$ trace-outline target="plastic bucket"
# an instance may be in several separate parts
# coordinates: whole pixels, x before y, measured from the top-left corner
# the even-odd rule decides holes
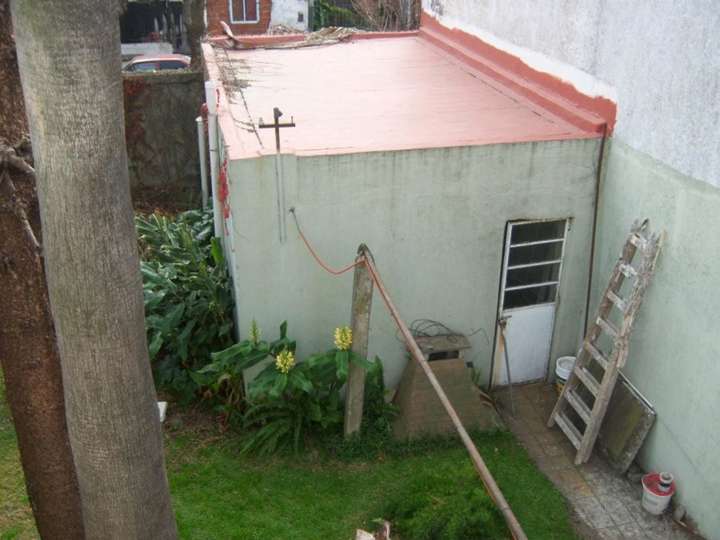
[[[576,360],[576,356],[563,356],[557,359],[555,372],[556,378],[556,387],[559,393],[561,392],[573,369]]]
[[[675,492],[675,483],[671,474],[667,473],[649,473],[642,477],[643,492],[642,501],[642,507],[648,512],[654,515],[660,515],[665,511],[671,499]]]

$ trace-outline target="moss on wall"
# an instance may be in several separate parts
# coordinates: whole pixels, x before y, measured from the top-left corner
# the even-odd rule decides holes
[[[200,107],[203,101],[203,79],[201,73],[182,70],[142,74],[123,74],[126,135],[131,188],[135,194],[150,190],[164,193],[172,202],[190,205],[200,197],[200,189],[196,118],[200,113]]]

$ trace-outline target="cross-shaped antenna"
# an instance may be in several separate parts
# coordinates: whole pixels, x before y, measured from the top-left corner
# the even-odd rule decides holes
[[[280,152],[281,148],[280,139],[280,129],[283,128],[295,127],[294,118],[292,117],[290,123],[280,123],[280,118],[283,114],[278,107],[274,107],[273,112],[274,122],[270,124],[264,123],[262,118],[259,119],[258,127],[262,129],[271,128],[275,129],[276,149],[275,161],[276,177],[276,187],[279,235],[280,242],[283,243],[287,239],[285,216],[285,191]]]
[[[276,146],[276,150],[279,155],[280,151],[280,129],[283,128],[295,127],[294,119],[291,115],[291,122],[281,123],[278,121],[283,114],[278,107],[274,107],[273,112],[274,122],[269,124],[264,123],[262,118],[259,119],[258,127],[262,129],[267,128],[274,128],[275,132]]]

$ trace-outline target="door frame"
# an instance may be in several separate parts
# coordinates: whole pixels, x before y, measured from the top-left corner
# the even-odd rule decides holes
[[[498,358],[499,348],[499,322],[502,316],[504,304],[504,297],[507,274],[507,269],[510,250],[511,232],[513,226],[534,223],[540,223],[558,221],[565,221],[565,228],[563,233],[557,280],[553,282],[557,287],[554,302],[556,308],[553,318],[552,332],[550,338],[550,355],[547,360],[546,374],[544,378],[539,380],[548,380],[550,360],[554,338],[555,323],[557,318],[557,308],[560,298],[560,288],[562,280],[568,234],[571,229],[572,217],[554,217],[551,218],[508,220],[505,224],[502,247],[501,268],[498,283],[498,295],[493,344],[492,349],[491,366],[488,384],[489,389],[493,389],[497,367],[496,362],[504,362],[504,358]],[[514,309],[524,309],[522,308],[510,308]],[[542,243],[547,241],[538,241]]]

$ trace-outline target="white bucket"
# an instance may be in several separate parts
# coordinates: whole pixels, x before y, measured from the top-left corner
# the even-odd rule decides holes
[[[675,483],[672,476],[668,473],[649,473],[642,477],[643,492],[642,501],[642,506],[645,510],[654,515],[660,515],[665,511],[675,491]]]
[[[576,360],[576,356],[563,356],[558,358],[556,362],[556,368],[555,373],[558,378],[562,380],[563,383],[567,381],[573,369]]]
[[[557,359],[555,372],[556,378],[556,388],[559,394],[562,390],[573,369],[576,359],[574,356],[564,356]]]

